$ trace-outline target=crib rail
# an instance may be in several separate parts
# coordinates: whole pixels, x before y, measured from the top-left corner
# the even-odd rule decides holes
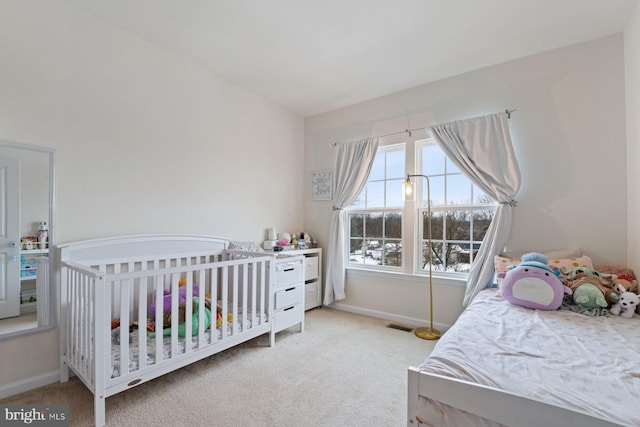
[[[179,367],[180,359],[198,359],[217,352],[213,346],[231,344],[245,334],[257,335],[270,331],[269,264],[273,260],[271,256],[249,253],[224,251],[216,254],[193,254],[162,258],[126,260],[107,264],[93,263],[90,267],[69,261],[61,262],[61,315],[62,363],[68,365],[93,392],[113,386],[114,390],[109,395]],[[112,367],[112,342],[118,342],[119,360]],[[118,321],[121,327],[112,332],[112,322]],[[150,338],[147,333],[148,328],[153,330],[154,338]],[[150,311],[149,306],[155,301],[155,310]]]

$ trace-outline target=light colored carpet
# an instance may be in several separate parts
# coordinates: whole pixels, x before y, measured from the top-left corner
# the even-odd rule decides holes
[[[436,342],[418,339],[413,333],[385,327],[390,322],[326,308],[307,311],[304,333],[300,334],[297,325],[276,335],[276,346],[269,347],[268,334],[106,399],[107,426],[297,426],[406,426],[407,366],[420,364]],[[71,426],[93,426],[93,395],[75,378],[64,384],[54,384],[0,401],[6,403],[70,404]]]

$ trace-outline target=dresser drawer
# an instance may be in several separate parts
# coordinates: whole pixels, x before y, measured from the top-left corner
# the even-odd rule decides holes
[[[275,263],[275,288],[282,288],[301,283],[303,280],[303,259],[296,259],[298,260],[286,261],[279,261]]]
[[[279,331],[299,323],[303,322],[304,318],[304,308],[302,304],[298,304],[275,313],[275,330]]]
[[[319,298],[319,289],[320,285],[318,281],[314,282],[310,282],[305,284],[305,294],[304,298],[305,304],[305,309],[315,308],[321,305]]]
[[[319,258],[316,256],[306,256],[305,259],[304,277],[305,281],[312,280],[318,278],[319,274],[319,267],[318,262]]]
[[[303,303],[304,299],[304,285],[297,285],[299,286],[292,287],[277,291],[275,294],[275,309],[278,310],[285,307],[299,303]]]

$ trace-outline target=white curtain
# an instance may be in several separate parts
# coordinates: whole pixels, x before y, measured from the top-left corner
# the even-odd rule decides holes
[[[442,124],[430,128],[432,135],[451,161],[481,189],[500,203],[469,273],[463,304],[465,307],[483,289],[488,285],[494,274],[493,258],[504,248],[510,233],[512,218],[512,208],[515,204],[514,198],[520,187],[521,180],[519,168],[513,149],[509,131],[507,113],[505,112]]]
[[[370,138],[363,140],[339,145],[335,167],[336,192],[334,210],[331,222],[328,244],[324,300],[325,305],[331,304],[335,300],[345,299],[345,260],[347,213],[343,209],[353,202],[365,186],[368,177],[375,157],[378,145],[378,138]]]

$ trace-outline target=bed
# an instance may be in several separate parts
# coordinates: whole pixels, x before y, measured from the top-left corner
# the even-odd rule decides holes
[[[631,319],[614,316],[592,317],[565,309],[553,311],[533,310],[511,304],[497,294],[495,289],[488,289],[480,292],[455,323],[441,338],[432,352],[421,365],[408,368],[408,426],[527,426],[600,427],[624,425],[640,427],[640,319],[637,314]]]
[[[191,235],[137,235],[91,240],[59,245],[61,280],[61,310],[60,314],[61,356],[60,381],[66,383],[72,370],[94,395],[95,425],[105,425],[105,399],[113,395],[261,335],[270,334],[270,346],[274,343],[274,329],[270,318],[272,311],[273,256],[258,252],[229,250],[229,240],[214,237]]]

